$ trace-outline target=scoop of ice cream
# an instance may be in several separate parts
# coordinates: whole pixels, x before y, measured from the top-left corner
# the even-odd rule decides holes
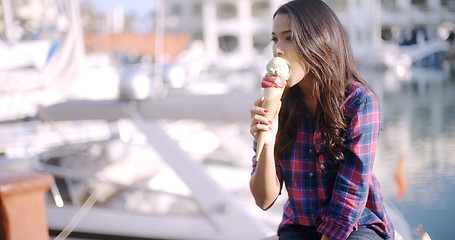
[[[285,60],[280,57],[273,57],[268,63],[266,67],[267,72],[266,75],[267,76],[278,76],[284,79],[284,80],[288,80],[289,76],[289,68]]]
[[[282,77],[276,76],[266,76],[262,78],[261,87],[264,88],[272,87],[279,88],[283,88],[285,87],[287,83],[286,82]]]

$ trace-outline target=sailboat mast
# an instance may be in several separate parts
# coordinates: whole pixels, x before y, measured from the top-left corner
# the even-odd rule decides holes
[[[165,4],[163,0],[157,0],[156,11],[156,16],[155,39],[155,47],[154,70],[154,79],[152,92],[156,94],[160,95],[164,88],[164,42],[165,20]]]

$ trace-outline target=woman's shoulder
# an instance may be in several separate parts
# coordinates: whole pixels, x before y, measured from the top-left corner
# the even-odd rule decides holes
[[[362,83],[357,81],[354,81],[350,86],[346,94],[346,98],[344,104],[343,103],[345,110],[349,112],[350,110],[356,112],[363,106],[364,107],[374,107],[374,108],[378,107],[378,101],[375,94],[369,87]]]

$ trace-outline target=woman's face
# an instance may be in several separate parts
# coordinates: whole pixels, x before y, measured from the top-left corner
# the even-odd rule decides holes
[[[280,57],[284,59],[288,63],[290,70],[289,78],[287,82],[287,87],[291,87],[298,83],[305,77],[308,72],[307,67],[303,63],[303,61],[300,57],[295,46],[292,38],[291,37],[291,22],[288,14],[277,14],[273,21],[272,42],[273,40],[273,55],[276,57]]]

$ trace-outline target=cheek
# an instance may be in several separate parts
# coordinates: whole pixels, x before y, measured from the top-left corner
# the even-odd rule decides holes
[[[287,84],[288,87],[291,87],[295,85],[301,81],[305,76],[306,71],[300,66],[297,66],[293,68],[291,66],[290,75]]]

